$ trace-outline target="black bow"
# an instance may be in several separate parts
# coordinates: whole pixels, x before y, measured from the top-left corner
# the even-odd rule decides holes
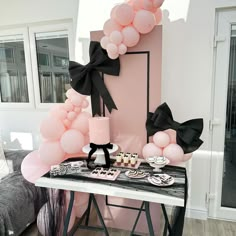
[[[90,169],[96,168],[98,166],[91,167],[90,164],[91,156],[92,158],[93,153],[95,153],[97,149],[103,149],[104,155],[105,153],[105,158],[106,164],[102,166],[105,168],[110,168],[110,155],[107,149],[112,149],[113,147],[113,145],[109,143],[103,145],[99,145],[92,143],[90,143],[90,147],[91,149],[88,156],[87,163],[87,167]]]
[[[196,150],[200,147],[203,142],[200,138],[203,128],[203,119],[199,118],[200,119],[195,119],[189,120],[183,123],[179,123],[173,120],[172,113],[170,109],[166,103],[164,103],[158,107],[154,113],[149,112],[148,115],[146,123],[146,127],[148,136],[150,136],[154,135],[157,131],[162,131],[168,129],[173,129],[177,131],[176,140],[177,144],[181,146],[185,154],[186,153],[190,153]]]
[[[102,49],[99,42],[91,41],[90,44],[89,54],[90,56],[90,62],[85,66],[80,64],[73,61],[69,61],[69,71],[71,79],[71,85],[73,89],[80,93],[84,95],[91,95],[91,101],[93,117],[95,114],[101,115],[100,102],[99,94],[103,98],[103,102],[107,107],[110,113],[113,109],[117,109],[115,104],[105,85],[102,77],[99,72],[106,74],[118,76],[120,69],[120,65],[119,58],[113,60],[109,58],[105,50]]]

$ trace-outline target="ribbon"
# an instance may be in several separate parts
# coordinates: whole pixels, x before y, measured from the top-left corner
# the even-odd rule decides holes
[[[105,153],[105,158],[106,164],[101,167],[108,168],[110,168],[110,155],[107,149],[112,149],[113,147],[113,145],[109,143],[103,145],[99,145],[92,143],[90,143],[90,147],[91,149],[88,156],[87,162],[87,166],[89,169],[93,169],[92,168],[89,163],[90,163],[91,158],[94,153],[95,153],[97,149],[103,149],[104,155]],[[92,167],[94,168],[98,167],[96,166]]]
[[[120,71],[120,65],[119,58],[113,60],[108,57],[106,51],[102,49],[99,42],[91,41],[90,44],[89,54],[90,56],[90,62],[85,66],[73,61],[69,61],[69,71],[71,79],[71,85],[73,89],[80,93],[84,95],[91,95],[91,99],[92,111],[94,117],[96,114],[101,115],[100,100],[100,95],[102,98],[104,103],[110,112],[114,109],[118,109],[117,108],[110,94],[105,85],[102,77],[100,72],[106,74],[118,76]]]
[[[158,107],[154,113],[149,112],[148,115],[146,123],[146,128],[148,136],[152,136],[153,135],[158,131],[162,131],[168,129],[172,129],[176,130],[176,140],[177,144],[181,146],[185,154],[186,153],[190,153],[196,150],[200,147],[203,142],[200,138],[203,128],[203,119],[199,118],[200,119],[195,119],[189,120],[183,123],[179,123],[173,120],[172,112],[166,103],[163,103]]]

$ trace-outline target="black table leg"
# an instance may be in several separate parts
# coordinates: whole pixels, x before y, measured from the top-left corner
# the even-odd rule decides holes
[[[96,210],[100,221],[103,227],[105,235],[108,236],[109,236],[109,234],[103,219],[100,211],[95,197],[94,194],[90,194]]]
[[[73,206],[74,198],[74,192],[72,191],[70,191],[70,201],[69,203],[67,212],[64,224],[63,236],[66,236],[67,234],[69,223],[72,210]]]
[[[137,216],[133,227],[131,232],[130,235],[131,236],[135,235],[134,232],[137,225],[139,219],[142,211],[143,211],[144,203],[145,202],[143,202],[140,208]]]
[[[162,235],[166,235],[167,231],[166,233],[167,229],[168,229],[170,236],[172,231],[172,230],[170,225],[166,210],[164,204],[161,204],[162,209],[165,221],[164,234]]]
[[[85,222],[85,225],[88,226],[90,214],[91,208],[92,198],[90,193],[89,197],[89,201],[87,209],[87,214]]]
[[[149,233],[150,236],[155,236],[154,233],[152,222],[150,213],[149,202],[145,202],[145,210],[147,222],[148,223]]]
[[[165,220],[165,222],[163,234],[163,236],[167,236],[167,224]]]

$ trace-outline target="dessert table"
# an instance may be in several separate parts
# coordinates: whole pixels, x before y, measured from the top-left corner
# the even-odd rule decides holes
[[[175,181],[173,185],[166,187],[159,187],[148,182],[147,178],[139,179],[134,179],[128,178],[124,173],[128,170],[125,168],[120,168],[121,173],[115,181],[112,181],[100,179],[95,179],[90,177],[91,170],[85,170],[81,173],[52,177],[50,177],[49,173],[37,180],[35,184],[37,186],[56,189],[69,190],[71,194],[70,201],[65,221],[63,235],[67,235],[67,231],[74,199],[74,192],[83,192],[90,193],[88,207],[77,226],[77,228],[85,228],[93,230],[104,230],[105,235],[109,235],[101,214],[94,194],[106,195],[105,200],[107,205],[115,206],[110,204],[108,198],[112,196],[143,201],[140,208],[135,208],[137,211],[137,215],[131,235],[138,235],[134,233],[141,212],[144,211],[147,219],[149,235],[154,236],[152,221],[149,209],[149,203],[152,202],[161,204],[162,209],[165,221],[163,235],[181,236],[183,232],[184,221],[187,198],[187,182],[186,169],[182,167],[168,166],[168,165],[161,169],[164,173],[174,177]],[[88,226],[91,205],[93,203],[103,228]],[[143,162],[138,169],[147,172],[151,175],[154,174],[153,170],[147,163]],[[174,207],[174,216],[173,214],[171,223],[168,218],[165,205]],[[84,219],[86,219],[85,226],[80,225]],[[124,206],[114,205],[120,207],[129,208],[128,206]],[[72,229],[69,235],[73,235],[74,230]]]

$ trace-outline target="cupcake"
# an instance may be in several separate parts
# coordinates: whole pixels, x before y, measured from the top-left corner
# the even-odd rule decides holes
[[[122,160],[122,156],[119,154],[117,155],[116,156],[116,161],[117,165],[121,165]]]
[[[123,159],[125,167],[126,166],[128,166],[129,160],[129,156],[127,155],[125,155]]]
[[[135,156],[131,156],[130,161],[131,167],[135,167],[136,163],[136,159]]]

